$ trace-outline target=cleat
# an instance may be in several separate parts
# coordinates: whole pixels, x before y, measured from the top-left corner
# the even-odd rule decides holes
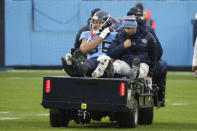
[[[139,75],[140,63],[140,59],[139,58],[135,58],[132,63],[132,67],[130,77],[131,80],[135,80],[138,76]]]
[[[160,89],[158,92],[158,99],[159,107],[165,107],[165,99],[164,95],[165,97],[165,92]]]
[[[113,78],[115,73],[114,74],[114,69],[112,61],[110,60],[107,67],[105,71],[107,79],[108,78]]]
[[[71,65],[70,66],[73,64],[72,61],[72,55],[70,54],[66,54],[65,58],[67,65]]]
[[[139,69],[140,65],[140,59],[138,58],[134,58],[132,63],[132,67],[135,66],[133,67],[138,67]]]
[[[67,65],[65,57],[61,57],[62,65],[64,67]]]
[[[67,75],[75,77],[76,76],[80,76],[80,75],[76,66],[74,59],[71,57],[73,59],[71,59],[73,64],[72,65],[72,66],[67,64],[66,58],[65,57],[61,57],[62,65],[62,66],[64,70]]]
[[[103,75],[105,71],[108,66],[110,59],[106,58],[102,59],[99,61],[99,63],[97,67],[92,74],[92,77],[97,78],[103,76]]]

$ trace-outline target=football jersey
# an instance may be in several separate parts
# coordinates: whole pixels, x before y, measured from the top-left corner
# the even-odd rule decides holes
[[[97,57],[103,55],[107,55],[106,53],[110,45],[115,37],[117,33],[118,32],[112,32],[100,43],[99,44],[96,48],[91,51],[87,53],[87,59],[92,59],[90,58]],[[99,36],[99,34],[97,34],[91,37],[91,31],[86,31],[82,33],[80,37],[80,40],[84,39],[88,39],[86,40],[91,41],[97,39]]]

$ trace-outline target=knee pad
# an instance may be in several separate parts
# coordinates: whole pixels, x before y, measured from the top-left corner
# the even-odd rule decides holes
[[[131,72],[131,68],[129,64],[128,64],[124,61],[120,60],[116,60],[113,64],[115,74],[126,76],[129,76]]]

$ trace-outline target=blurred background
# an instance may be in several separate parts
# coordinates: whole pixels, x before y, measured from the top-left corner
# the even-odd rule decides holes
[[[164,53],[162,58],[167,61],[170,69],[191,70],[193,51],[193,36],[195,23],[195,15],[197,12],[197,0],[120,0],[0,0],[0,69],[11,68],[61,68],[61,56],[65,56],[65,54],[70,52],[70,49],[74,47],[75,36],[80,27],[87,23],[87,21],[90,16],[91,10],[95,8],[99,8],[108,12],[116,19],[123,18],[132,6],[133,8],[138,2],[142,3],[145,9],[149,9],[152,13],[152,17],[156,22],[156,29],[155,31],[163,47]]]

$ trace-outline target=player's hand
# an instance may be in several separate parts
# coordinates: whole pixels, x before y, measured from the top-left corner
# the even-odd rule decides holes
[[[105,39],[110,32],[110,30],[108,26],[107,28],[106,28],[100,33],[99,37],[102,37],[100,38]]]
[[[151,77],[147,77],[147,81],[150,86],[152,83],[152,78]]]
[[[124,48],[128,48],[131,47],[132,43],[130,39],[127,39],[124,43]]]
[[[106,21],[105,22],[104,26],[103,24],[101,28],[100,26],[99,32],[101,32],[106,28],[111,26],[112,25],[112,21],[111,23],[112,20],[109,20],[112,18],[108,18],[110,19]]]

